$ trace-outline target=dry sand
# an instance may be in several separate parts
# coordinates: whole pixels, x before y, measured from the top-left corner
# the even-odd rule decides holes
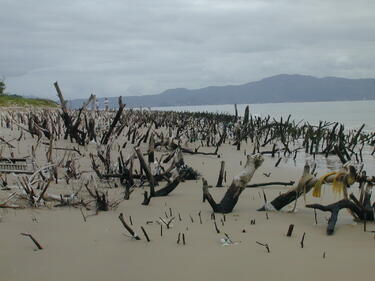
[[[318,226],[314,221],[314,211],[304,207],[304,200],[299,198],[296,213],[288,213],[289,206],[280,212],[269,212],[266,219],[266,213],[256,211],[264,203],[260,188],[244,190],[232,214],[226,214],[224,225],[219,221],[224,217],[216,213],[216,220],[221,233],[217,235],[211,217],[211,207],[202,201],[202,184],[199,180],[182,182],[168,197],[152,199],[149,206],[141,206],[144,188],[136,189],[129,200],[122,202],[117,209],[91,216],[85,222],[78,208],[46,208],[17,210],[0,209],[0,280],[127,280],[131,281],[150,280],[168,281],[243,280],[372,280],[374,275],[374,252],[375,246],[374,233],[364,232],[362,223],[354,223],[347,212],[341,212],[334,236],[326,236],[326,224],[329,214],[318,211]],[[215,186],[221,159],[226,161],[227,178],[226,187],[241,168],[240,161],[245,162],[244,150],[253,151],[250,144],[237,152],[234,146],[225,145],[220,149],[221,157],[196,155],[184,155],[185,162],[205,177],[211,185]],[[262,167],[257,170],[251,183],[298,180],[304,167],[293,168],[282,164],[277,168],[273,167],[277,159],[266,156]],[[133,228],[143,240],[137,241],[130,238],[117,217],[122,211],[127,222],[132,216]],[[49,193],[69,193],[72,187],[77,187],[78,182],[72,180],[69,187],[62,179],[59,184],[51,186]],[[20,156],[26,156],[35,142],[29,135],[16,146]],[[159,217],[169,216],[170,208],[176,218],[171,229],[163,228],[163,236],[160,235]],[[314,200],[309,194],[306,202],[330,203],[338,200],[326,186],[323,198]],[[270,201],[288,187],[266,187],[265,192]],[[8,140],[19,136],[19,130],[0,129],[0,135]],[[21,236],[21,232],[32,233],[43,246],[44,250],[38,250],[29,238]],[[121,197],[122,187],[109,189],[109,200]],[[213,188],[209,191],[219,200],[227,188]],[[225,238],[225,232],[236,244],[223,246],[220,239]],[[186,245],[176,244],[178,233],[185,233]],[[89,161],[81,161],[80,171],[91,171]],[[41,165],[45,159],[45,145],[38,150]],[[145,228],[152,240],[148,244],[141,231],[141,225]],[[295,225],[292,237],[285,237],[289,224]],[[0,202],[9,195],[13,191],[0,191]],[[269,244],[270,252],[256,243],[256,241]],[[306,233],[304,248],[299,245],[303,233]],[[374,223],[368,223],[367,230],[375,230]],[[90,144],[89,151],[95,151],[96,145]],[[57,141],[56,146],[66,146],[62,141]],[[271,175],[268,179],[263,174],[271,171]],[[95,213],[84,210],[86,216]],[[257,220],[255,225],[249,224],[252,219]],[[198,212],[201,212],[202,225],[199,220]],[[214,148],[204,148],[206,152]],[[7,155],[7,148],[2,152]],[[183,220],[178,220],[178,213]]]

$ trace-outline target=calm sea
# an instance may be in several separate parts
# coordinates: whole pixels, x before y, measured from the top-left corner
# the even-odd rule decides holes
[[[287,118],[290,113],[295,121],[305,120],[313,124],[318,124],[320,120],[344,123],[347,129],[358,128],[363,124],[366,124],[365,130],[375,131],[375,100],[370,101],[351,101],[329,102],[315,102],[293,103],[278,103],[256,104],[249,104],[250,109],[250,113],[262,116],[270,115],[277,118],[283,117]],[[235,114],[233,103],[229,105],[213,105],[191,106],[159,107],[155,107],[151,109],[158,110],[186,111],[193,112],[207,112]],[[247,104],[239,104],[237,106],[239,114],[243,115],[246,105]]]
[[[343,123],[347,129],[353,129],[358,128],[365,123],[365,130],[375,133],[375,100],[371,101],[351,101],[329,102],[284,103],[253,104],[249,104],[251,114],[255,114],[263,117],[269,115],[276,118],[287,118],[290,113],[293,119],[297,121],[303,120],[307,121],[311,124],[318,124],[320,120]],[[342,165],[335,155],[327,157],[318,156],[314,159],[312,155],[300,153],[295,162],[291,159],[282,159],[285,164],[301,167],[305,161],[318,164],[318,170],[336,170]],[[199,112],[207,112],[235,114],[234,104],[228,105],[214,105],[192,106],[160,107],[154,107],[153,110],[157,110]],[[363,152],[365,168],[370,176],[375,174],[375,157],[371,156],[372,147],[365,147]],[[246,104],[237,105],[239,115],[243,115]]]

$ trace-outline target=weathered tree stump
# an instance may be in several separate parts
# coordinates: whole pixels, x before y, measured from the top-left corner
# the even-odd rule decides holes
[[[203,185],[203,196],[208,202],[212,208],[214,212],[221,213],[230,213],[233,209],[237,203],[240,195],[245,188],[247,184],[252,178],[256,170],[256,169],[260,167],[264,160],[260,154],[250,156],[249,154],[247,157],[247,161],[245,165],[244,170],[234,178],[230,186],[222,199],[220,203],[216,203],[209,191],[207,181],[202,177]]]

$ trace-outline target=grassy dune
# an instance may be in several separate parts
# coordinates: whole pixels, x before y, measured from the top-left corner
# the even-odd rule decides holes
[[[24,98],[24,97],[16,95],[0,95],[0,106],[5,107],[29,106],[46,107],[57,107],[58,105],[57,103],[51,100],[43,99]]]

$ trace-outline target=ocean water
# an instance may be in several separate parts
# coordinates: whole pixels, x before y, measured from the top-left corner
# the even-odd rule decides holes
[[[371,131],[375,131],[375,100],[369,101],[350,101],[328,102],[314,102],[292,103],[278,103],[256,104],[249,104],[250,109],[250,113],[258,115],[263,117],[269,115],[276,118],[287,118],[289,114],[291,114],[291,118],[297,121],[303,120],[307,121],[311,124],[318,124],[320,120],[326,121],[339,122],[344,124],[346,128],[350,129],[359,128],[362,124],[366,124],[365,130]],[[186,111],[193,112],[209,112],[235,114],[234,105],[232,104],[228,105],[212,105],[190,106],[160,107],[154,107],[151,109],[158,110]],[[239,115],[243,115],[245,108],[248,104],[238,104],[237,106]]]
[[[328,102],[280,103],[256,104],[249,104],[250,113],[263,117],[269,115],[275,118],[287,118],[291,113],[291,119],[298,121],[303,120],[315,125],[322,121],[326,121],[343,123],[346,129],[358,129],[365,123],[364,131],[375,132],[375,100],[370,101],[350,101]],[[318,171],[336,170],[341,167],[341,163],[335,155],[331,155],[327,158],[321,155],[316,155],[315,159],[312,155],[301,152],[295,161],[291,157],[282,159],[282,163],[290,166],[303,167],[304,163],[317,164]],[[160,107],[154,107],[153,110],[200,112],[207,112],[235,114],[234,104],[228,105],[214,105],[192,106]],[[373,148],[368,146],[363,148],[364,167],[370,175],[375,175],[375,157],[370,155]],[[238,104],[237,107],[239,115],[243,115],[245,109],[248,104]]]

